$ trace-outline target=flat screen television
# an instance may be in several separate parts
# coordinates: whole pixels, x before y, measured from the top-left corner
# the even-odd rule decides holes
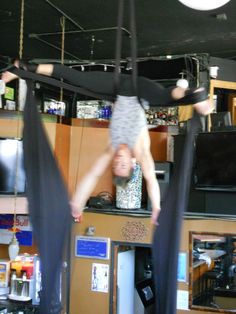
[[[14,195],[15,193],[20,194],[25,194],[26,183],[25,172],[23,162],[23,144],[21,139],[9,138],[0,138],[0,194]]]
[[[218,132],[200,133],[196,138],[196,149],[194,170],[194,181],[196,189],[215,191],[236,191],[236,131],[220,131]]]

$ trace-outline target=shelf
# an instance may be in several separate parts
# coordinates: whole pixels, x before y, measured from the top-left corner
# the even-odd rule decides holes
[[[2,109],[0,109],[0,119],[15,120],[19,118],[22,120],[23,112],[19,111],[14,111]],[[43,121],[46,122],[56,123],[58,118],[57,117],[56,115],[52,115],[44,113],[40,113],[41,116]]]

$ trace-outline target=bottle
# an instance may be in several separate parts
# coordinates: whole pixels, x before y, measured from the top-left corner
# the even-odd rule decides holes
[[[22,276],[22,283],[23,281],[22,286],[21,296],[24,297],[28,297],[29,295],[28,283],[26,273],[25,271]]]
[[[10,294],[12,295],[16,295],[17,291],[17,285],[16,281],[17,277],[16,275],[16,271],[13,271],[11,277],[11,283],[10,283],[11,285],[10,290]]]

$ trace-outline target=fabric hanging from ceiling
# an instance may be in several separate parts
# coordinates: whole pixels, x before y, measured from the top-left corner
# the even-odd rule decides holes
[[[187,207],[193,159],[194,147],[194,139],[200,127],[200,122],[199,115],[196,113],[191,121],[189,130],[186,136],[181,159],[175,168],[175,170],[168,189],[165,195],[158,221],[159,223],[155,230],[153,240],[153,257],[154,275],[156,298],[156,314],[176,314],[177,288],[177,281],[178,261],[179,247],[183,215]]]
[[[39,249],[41,263],[42,279],[42,289],[40,297],[40,314],[58,313],[61,313],[60,294],[60,277],[65,241],[70,236],[71,218],[71,212],[67,192],[57,164],[52,152],[40,118],[34,98],[32,82],[27,81],[27,97],[24,112],[24,125],[23,136],[24,160],[27,182],[27,194],[29,213],[32,224],[34,236]]]
[[[59,281],[59,276],[61,264],[64,241],[65,237],[68,237],[70,230],[70,212],[68,196],[65,187],[42,126],[36,104],[34,103],[33,88],[28,84],[28,91],[24,114],[24,135],[23,133],[26,172],[28,185],[27,192],[29,204],[29,209],[36,240],[38,244],[43,267],[42,271],[43,275],[43,289],[42,296],[41,313],[45,314],[50,313],[50,309],[54,308],[54,314],[58,305],[58,288],[54,283]],[[176,310],[177,272],[179,244],[182,220],[182,216],[186,208],[192,163],[194,137],[200,124],[198,115],[195,115],[191,123],[186,140],[182,159],[172,179],[164,201],[162,205],[162,209],[159,218],[159,226],[156,228],[153,241],[153,258],[156,293],[156,313],[161,314],[174,314]],[[23,77],[31,77],[38,78],[40,82],[42,76],[17,69],[13,69],[15,73],[19,74]],[[52,83],[52,78],[45,77],[44,80]]]
[[[44,133],[32,92],[28,82],[28,93],[24,116],[24,142],[25,162],[28,187],[28,193],[29,208],[36,239],[38,243],[42,262],[43,286],[40,309],[42,314],[59,313],[58,288],[54,283],[59,281],[64,241],[70,231],[70,212],[68,196],[60,174]],[[176,314],[177,272],[179,247],[182,219],[187,203],[192,163],[194,137],[199,126],[199,120],[196,114],[193,119],[187,136],[182,159],[175,172],[166,195],[158,221],[159,225],[155,230],[152,249],[153,255],[154,276],[156,296],[156,314]],[[27,72],[17,69],[13,70],[22,77],[28,76],[44,82],[62,86],[76,92],[87,95],[90,93],[93,97],[93,92],[50,78]],[[131,75],[134,90],[136,91],[137,72]],[[135,42],[131,48],[133,56],[132,61],[135,69]],[[117,60],[116,69],[118,69],[120,51],[117,51]],[[117,71],[116,83],[119,85],[120,76]],[[121,43],[118,39],[119,46],[121,50]],[[121,25],[122,13],[119,20]],[[103,95],[98,96],[102,99]]]

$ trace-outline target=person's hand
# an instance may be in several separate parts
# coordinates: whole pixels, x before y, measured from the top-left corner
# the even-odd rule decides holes
[[[160,213],[161,209],[152,209],[151,223],[157,226],[158,226],[158,220],[157,222],[158,218],[158,217]]]
[[[198,113],[202,115],[206,115],[210,114],[213,110],[213,105],[210,100],[206,99],[208,100],[205,100],[201,102],[194,104],[193,106]]]
[[[75,202],[71,201],[70,203],[71,207],[71,213],[73,217],[75,222],[82,222],[82,216],[83,210],[81,210]]]

